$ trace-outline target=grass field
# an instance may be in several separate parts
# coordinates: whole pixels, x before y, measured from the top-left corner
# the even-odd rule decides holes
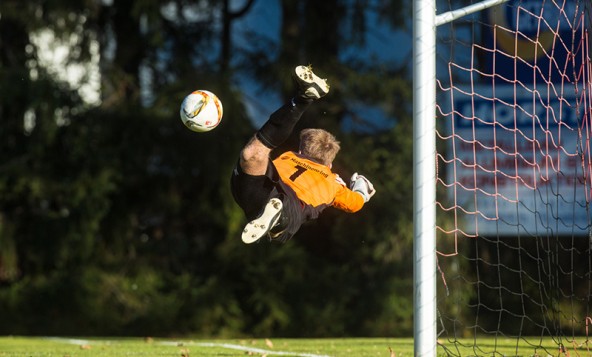
[[[0,337],[0,357],[14,356],[25,357],[100,357],[137,356],[168,356],[185,357],[208,356],[240,357],[251,356],[269,357],[274,356],[309,357],[413,357],[413,340],[396,338],[290,339],[209,340],[205,340],[142,338],[67,338],[35,337]],[[520,353],[516,354],[516,340],[502,341],[479,340],[483,351],[493,351],[476,353],[473,348],[458,349],[452,346],[447,346],[455,355],[466,356],[482,355],[487,356],[570,356],[558,352],[554,344],[550,344],[546,350],[535,351],[531,346],[520,347]],[[588,352],[579,349],[574,356],[589,356]],[[445,348],[438,346],[438,356],[446,356]],[[465,341],[467,346],[471,346],[473,341]]]
[[[184,357],[207,356],[241,357],[250,356],[337,357],[354,356],[358,357],[377,356],[391,356],[389,348],[399,357],[413,356],[413,341],[409,339],[272,339],[250,340],[195,340],[181,339],[177,340],[152,338],[144,339],[122,338],[80,338],[0,337],[0,357],[12,356],[39,357],[100,357],[135,356],[169,356]]]

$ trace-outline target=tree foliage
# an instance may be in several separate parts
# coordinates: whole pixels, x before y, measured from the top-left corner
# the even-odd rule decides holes
[[[400,14],[403,2],[286,0],[279,3],[282,19],[277,39],[255,37],[248,47],[233,43],[236,22],[253,11],[260,0],[246,1],[240,9],[231,8],[229,0],[36,1],[5,0],[0,3],[0,312],[0,334],[56,334],[248,336],[297,336],[402,335],[411,331],[411,158],[410,87],[406,68],[372,59],[343,57],[345,48],[364,46],[365,12],[380,9]],[[332,94],[309,110],[298,127],[322,126],[336,133],[343,147],[334,168],[347,179],[355,170],[371,178],[379,192],[360,214],[351,215],[329,209],[318,221],[308,224],[287,244],[263,242],[246,247],[238,238],[246,219],[229,194],[229,178],[241,147],[255,130],[247,110],[248,99],[236,79],[245,77],[287,98],[292,92],[290,68],[311,62],[330,78]],[[46,64],[34,39],[48,31],[70,50],[62,67],[79,64],[88,75],[97,66],[100,76],[100,103],[89,103],[79,89]],[[194,134],[181,126],[177,108],[184,95],[198,87],[212,90],[224,101],[224,123],[208,134]],[[375,128],[373,113],[379,113],[391,125]],[[345,130],[347,121],[368,128],[364,131]],[[293,148],[295,141],[290,139],[281,149]],[[97,47],[100,60],[92,62],[94,52]]]

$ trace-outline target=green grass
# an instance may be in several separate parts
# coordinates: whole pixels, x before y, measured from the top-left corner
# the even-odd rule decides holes
[[[409,339],[280,339],[210,340],[169,339],[115,338],[76,338],[72,340],[35,337],[0,337],[0,357],[16,356],[47,357],[100,357],[135,356],[174,356],[179,357],[212,356],[237,357],[254,356],[275,356],[312,357],[316,356],[349,357],[390,356],[389,347],[395,352],[397,357],[413,357],[413,341]]]
[[[147,338],[75,338],[11,337],[0,337],[0,357],[16,356],[23,357],[100,357],[137,356],[174,356],[178,357],[213,356],[235,357],[262,356],[318,357],[322,356],[341,357],[368,357],[372,356],[383,357],[413,357],[413,340],[409,338],[342,338],[320,339],[249,339],[239,340],[171,339]],[[519,353],[516,352],[516,340],[479,339],[479,349],[473,349],[473,339],[460,342],[468,347],[456,347],[462,344],[447,344],[444,340],[447,349],[460,356],[549,356],[568,356],[568,354],[560,354],[555,343],[550,339],[544,350],[524,343],[519,346]],[[574,356],[590,356],[590,351],[586,351],[585,346],[566,346],[568,352],[572,352]],[[446,356],[446,349],[439,345],[438,356]]]

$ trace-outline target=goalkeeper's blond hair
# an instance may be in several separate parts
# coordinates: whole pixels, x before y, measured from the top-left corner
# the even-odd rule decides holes
[[[315,129],[309,128],[301,131],[300,136],[300,153],[313,160],[327,166],[330,166],[335,158],[340,149],[340,144],[332,134],[322,129]]]

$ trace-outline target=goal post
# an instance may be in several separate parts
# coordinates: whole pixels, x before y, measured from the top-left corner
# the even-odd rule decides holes
[[[436,64],[435,0],[414,0],[413,8],[413,167],[414,217],[414,254],[414,356],[436,356],[436,212],[435,208],[436,198],[436,147],[435,124],[436,102]]]
[[[436,30],[438,26],[475,12],[483,10],[507,1],[508,0],[486,0],[467,7],[436,16],[436,0],[414,0],[413,5],[413,143],[414,240],[414,299],[414,356],[436,356],[437,348],[436,303],[437,299],[436,285],[436,148]]]

